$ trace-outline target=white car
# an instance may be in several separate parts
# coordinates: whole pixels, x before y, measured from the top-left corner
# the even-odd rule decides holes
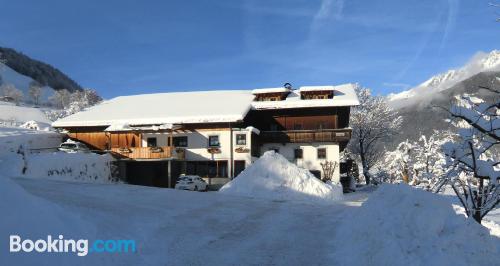
[[[175,186],[175,189],[185,190],[198,191],[206,191],[208,187],[208,184],[200,177],[196,175],[181,175]]]
[[[82,143],[69,140],[67,142],[61,143],[58,149],[60,151],[68,153],[73,153],[82,152],[86,153],[91,151],[90,150],[86,145]]]

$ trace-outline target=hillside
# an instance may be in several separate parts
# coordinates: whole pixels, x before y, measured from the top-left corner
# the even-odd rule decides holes
[[[24,96],[22,100],[24,102],[30,102],[31,100],[29,96],[29,88],[30,83],[34,81],[31,77],[23,75],[15,71],[11,68],[6,65],[0,65],[0,85],[5,84],[9,84],[13,85],[17,89],[18,89],[22,92]],[[41,89],[40,103],[44,104],[49,102],[49,98],[54,94],[55,90],[48,86],[43,86]]]
[[[5,63],[9,68],[18,73],[37,81],[43,86],[47,86],[57,90],[67,89],[68,91],[73,92],[77,90],[82,90],[81,86],[66,75],[56,68],[48,64],[31,58],[10,48],[4,48],[0,47],[1,58],[6,61]]]

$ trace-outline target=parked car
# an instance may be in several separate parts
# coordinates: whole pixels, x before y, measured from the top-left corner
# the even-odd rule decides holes
[[[60,144],[60,145],[58,149],[60,151],[68,153],[75,153],[82,152],[86,153],[90,152],[90,149],[84,144],[79,142],[71,141],[67,141],[65,142]]]
[[[175,186],[175,189],[185,190],[198,191],[206,191],[208,187],[208,184],[200,177],[196,175],[181,175]]]

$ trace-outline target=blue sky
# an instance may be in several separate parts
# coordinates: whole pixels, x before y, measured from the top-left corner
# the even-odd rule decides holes
[[[497,10],[484,0],[372,1],[361,0],[285,1],[210,1],[206,0],[192,1],[90,1],[46,1],[0,0],[0,46],[14,48],[32,57],[54,65],[85,87],[95,88],[106,98],[122,95],[153,92],[213,89],[239,89],[280,86],[288,81],[296,86],[334,84],[357,82],[372,89],[378,94],[387,94],[418,84],[434,74],[462,65],[478,51],[489,51],[500,48],[500,23],[495,22]]]

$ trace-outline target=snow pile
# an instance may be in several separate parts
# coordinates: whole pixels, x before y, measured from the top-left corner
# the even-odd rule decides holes
[[[338,235],[334,244],[335,258],[342,260],[341,265],[455,265],[496,265],[500,256],[500,239],[490,235],[488,230],[474,221],[456,213],[448,200],[440,196],[403,185],[382,185],[352,217],[346,217],[337,230]]]
[[[342,189],[340,185],[329,185],[324,183],[318,179],[307,170],[298,167],[287,160],[281,155],[272,151],[268,151],[259,159],[241,173],[233,180],[225,185],[220,189],[220,193],[276,200],[285,200],[304,201],[320,203],[329,203],[342,198]]]
[[[32,120],[30,120],[19,126],[19,127],[27,129],[37,130],[41,130],[46,131],[50,130],[50,124],[45,124]]]

